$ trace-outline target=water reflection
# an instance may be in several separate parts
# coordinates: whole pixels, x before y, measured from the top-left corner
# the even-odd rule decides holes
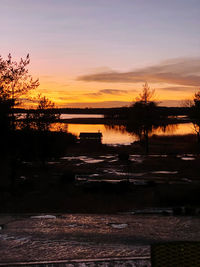
[[[135,141],[139,139],[137,135],[136,134],[128,133],[126,130],[125,126],[121,125],[114,125],[92,124],[75,124],[57,123],[53,123],[51,127],[51,130],[60,130],[67,131],[71,133],[76,135],[78,137],[81,131],[82,132],[96,132],[100,131],[103,135],[102,143],[104,144],[115,145],[119,144],[126,145],[130,144]],[[151,135],[179,135],[190,134],[194,133],[193,127],[192,123],[183,123],[179,124],[173,124],[165,126],[160,126],[156,128],[153,128]]]
[[[194,133],[194,128],[192,123],[181,123],[177,124],[169,124],[169,125],[153,127],[151,134],[152,135],[185,135]],[[117,131],[122,133],[122,134],[127,132],[126,129],[127,128],[123,125],[105,125],[106,129],[108,130],[112,130]]]
[[[136,140],[137,140],[137,137],[132,136],[131,134],[125,131],[123,132],[119,131],[114,128],[109,128],[108,126],[101,124],[68,124],[68,131],[78,136],[80,133],[81,132],[96,132],[100,131],[101,132],[103,136],[102,143],[105,144],[122,144],[127,145],[131,143]]]
[[[104,115],[100,114],[61,114],[60,119],[68,119],[83,118],[104,118]]]
[[[194,128],[192,123],[181,123],[179,124],[172,124],[164,126],[159,127],[156,129],[154,129],[153,134],[160,135],[182,135],[193,134],[194,132]]]

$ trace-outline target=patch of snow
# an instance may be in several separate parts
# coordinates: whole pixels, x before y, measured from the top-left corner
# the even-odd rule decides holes
[[[29,218],[36,219],[56,219],[56,216],[52,215],[38,215],[36,216],[32,216]]]
[[[103,155],[99,157],[103,158],[108,159],[116,157],[115,155],[107,155],[103,156]]]
[[[96,180],[92,179],[94,180],[90,179],[89,178],[88,182],[103,182],[114,183],[118,183],[123,181],[125,180],[116,180],[102,179],[94,179]]]
[[[75,156],[70,157],[68,156],[64,156],[66,157],[61,157],[61,160],[80,160],[86,163],[99,163],[104,161],[104,159],[100,159],[90,158],[86,156],[79,156],[75,157]],[[76,165],[78,166],[77,163]]]
[[[187,178],[183,178],[182,181],[189,182],[189,183],[193,181]]]
[[[0,234],[0,239],[4,240],[15,239],[13,237],[9,236],[6,234]]]
[[[87,159],[82,160],[86,163],[97,163],[104,162],[104,160],[100,159],[87,158]]]
[[[94,174],[90,175],[90,177],[98,177],[100,175],[98,174]]]
[[[74,160],[79,159],[79,157],[75,157],[71,156],[72,157],[68,156],[65,156],[60,158],[62,160]]]
[[[75,175],[75,180],[80,181],[88,181],[89,177],[89,175]]]
[[[79,226],[76,224],[70,224],[67,226],[73,228]]]
[[[128,173],[116,171],[115,169],[108,169],[103,171],[106,173],[118,175],[121,176],[119,175],[124,176],[128,176],[132,175],[132,173]]]
[[[182,160],[189,161],[195,160],[195,158],[193,157],[181,157]]]
[[[6,234],[0,234],[0,239],[5,240],[11,240],[22,241],[26,241],[30,239],[29,237],[20,237],[10,236]]]
[[[178,157],[176,158],[181,158],[183,160],[195,160],[194,154],[180,154],[176,156]]]
[[[142,163],[143,161],[143,157],[140,155],[130,155],[129,158],[131,161],[134,161],[138,163]]]
[[[168,156],[164,154],[158,155],[152,155],[154,154],[148,156],[153,157],[166,157]]]
[[[113,159],[115,160],[111,160],[108,162],[117,162],[119,160]]]
[[[157,174],[176,174],[179,172],[177,171],[154,171],[150,173]]]
[[[117,224],[115,223],[110,225],[112,226],[110,227],[117,229],[123,229],[127,227],[129,225],[125,223],[121,224]]]

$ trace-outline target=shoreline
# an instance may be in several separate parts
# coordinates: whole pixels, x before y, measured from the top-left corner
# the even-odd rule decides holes
[[[103,118],[73,118],[69,119],[59,119],[55,121],[50,122],[53,123],[63,123],[80,124],[97,124],[114,125],[125,125],[126,121],[126,120],[115,119]],[[177,124],[188,123],[192,122],[191,119],[187,118],[188,119],[173,118],[175,119],[169,119],[165,121],[164,120],[164,124],[169,125]],[[24,121],[24,119],[18,119],[18,121]]]

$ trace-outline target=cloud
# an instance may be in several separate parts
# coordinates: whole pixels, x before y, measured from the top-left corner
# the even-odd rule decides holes
[[[158,103],[159,107],[160,106],[175,107],[180,106],[178,107],[182,106],[183,100],[164,100]]]
[[[65,89],[61,90],[63,89],[59,89],[49,88],[50,89],[45,88],[41,88],[38,90],[42,93],[44,93],[56,95],[60,94],[65,95],[71,95],[74,93],[71,91],[66,91]]]
[[[192,91],[192,92],[197,88],[192,86],[191,87],[187,86],[188,87],[184,86],[176,86],[178,87],[173,86],[171,87],[157,88],[158,89],[159,89],[167,91],[179,91],[177,92],[181,91],[185,92]]]
[[[111,95],[115,94],[113,95],[118,94],[122,94],[127,93],[127,90],[123,90],[113,89],[104,89],[99,91],[104,94],[113,94]]]
[[[66,101],[66,102],[70,100],[70,101],[73,100],[77,100],[75,101],[80,100],[80,97],[78,96],[67,96],[61,97],[63,96],[59,96],[55,98],[57,99],[55,100],[59,100]]]
[[[94,81],[99,82],[116,82],[121,83],[119,82],[134,83],[143,82],[147,81],[151,83],[167,83],[188,86],[200,86],[200,58],[176,58],[178,59],[173,59],[165,61],[153,66],[138,69],[128,72],[120,72],[112,71],[86,75],[78,77],[78,80],[90,82]]]
[[[74,108],[72,107],[76,108],[74,107],[83,108],[104,108],[117,107],[128,106],[132,103],[131,102],[125,101],[103,101],[101,102],[84,102],[70,103],[66,103],[65,106],[67,107]]]
[[[100,90],[96,92],[92,93],[87,93],[83,95],[86,95],[92,97],[97,97],[103,95],[121,95],[129,93],[131,91],[126,90],[112,89],[103,89],[101,90]]]

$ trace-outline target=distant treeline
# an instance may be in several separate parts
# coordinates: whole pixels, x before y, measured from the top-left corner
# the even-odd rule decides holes
[[[63,114],[98,114],[109,115],[107,116],[126,114],[129,110],[131,108],[127,107],[120,107],[118,108],[58,108],[46,110],[46,112],[58,113]],[[190,108],[186,107],[158,107],[158,109],[163,115],[168,116],[173,116],[188,115],[189,113]],[[39,112],[39,110],[33,109],[29,109],[15,108],[15,113],[34,113]]]

